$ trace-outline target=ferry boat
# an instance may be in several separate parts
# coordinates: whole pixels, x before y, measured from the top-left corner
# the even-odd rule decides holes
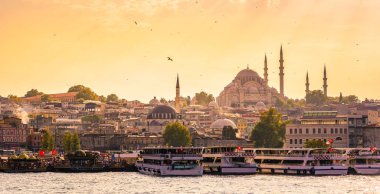
[[[244,152],[255,153],[255,157],[254,161],[258,166],[258,170],[260,173],[283,174],[311,175],[346,175],[348,168],[345,164],[347,158],[344,153],[344,151],[337,150],[319,149],[288,149],[252,148],[247,148]]]
[[[253,160],[255,154],[253,153],[244,152],[240,147],[208,147],[204,148],[203,155],[203,160],[202,162],[204,173],[215,174],[220,174],[224,175],[229,174],[238,174],[242,175],[247,174],[255,174],[257,170],[257,167]]]
[[[36,172],[46,172],[47,166],[39,159],[34,156],[30,156],[30,157],[26,154],[23,153],[18,156],[14,155],[10,157],[2,157],[1,159],[0,166],[0,170],[7,173],[17,173]]]
[[[104,161],[101,156],[100,157],[100,152],[79,150],[74,153],[71,153],[66,156],[64,160],[57,160],[54,162],[52,171],[59,172],[103,172],[108,171],[109,166],[108,162]]]
[[[349,158],[347,163],[349,166],[348,174],[372,175],[379,175],[380,173],[380,150],[377,150],[373,148],[352,148],[354,149],[349,149],[347,152],[348,158]]]
[[[201,165],[202,157],[202,148],[184,147],[173,147],[169,148],[144,148],[140,153],[140,159],[135,163],[136,167],[140,173],[151,175],[166,176],[199,176],[203,175],[203,170]]]

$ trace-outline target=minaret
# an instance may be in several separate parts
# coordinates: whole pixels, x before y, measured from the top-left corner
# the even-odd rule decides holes
[[[266,85],[268,85],[268,74],[267,59],[266,55],[265,53],[264,67],[264,80]]]
[[[283,97],[284,95],[284,74],[283,69],[284,71],[283,61],[284,63],[283,56],[282,46],[281,44],[280,54],[280,58],[279,63],[280,61],[280,68],[279,66],[280,72],[279,74],[280,78],[280,93]]]
[[[309,87],[310,83],[309,85],[309,78],[308,73],[307,71],[306,80],[306,85],[305,83],[306,87],[306,91],[305,89],[306,95],[310,92]]]
[[[327,89],[328,85],[327,84],[327,77],[326,68],[326,64],[324,67],[324,73],[323,84],[324,82],[323,87],[324,94],[327,98]]]
[[[180,92],[179,77],[177,73],[176,89],[175,105],[175,108],[178,113],[180,112],[180,107],[181,109],[180,103],[181,99],[180,98]]]

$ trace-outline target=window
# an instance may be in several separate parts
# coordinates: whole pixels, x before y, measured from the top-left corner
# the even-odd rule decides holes
[[[318,134],[321,134],[321,128],[318,128]]]
[[[334,133],[333,128],[330,129],[330,130],[331,135],[332,134]]]
[[[324,129],[324,134],[328,133],[327,132],[327,129],[325,127]]]
[[[306,128],[306,134],[309,134],[309,130],[310,129]]]
[[[297,144],[297,139],[294,139],[294,144]]]
[[[335,134],[338,134],[338,130],[339,129],[335,128]]]
[[[291,135],[292,133],[292,129],[290,127],[289,132]]]
[[[295,128],[294,131],[295,134],[297,134],[297,128]]]
[[[313,133],[314,135],[316,131],[314,127],[313,129]]]
[[[290,141],[290,144],[294,144],[293,143],[292,139],[288,140]]]
[[[344,129],[340,128],[340,134],[343,134],[343,130]]]
[[[302,144],[302,139],[299,139],[299,144]]]
[[[302,134],[302,128],[300,128],[299,131],[300,134]]]
[[[344,128],[344,134],[347,134],[347,128]]]

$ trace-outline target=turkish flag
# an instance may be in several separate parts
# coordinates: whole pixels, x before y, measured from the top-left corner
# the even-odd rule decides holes
[[[45,156],[45,154],[44,150],[40,150],[39,152],[39,156]]]

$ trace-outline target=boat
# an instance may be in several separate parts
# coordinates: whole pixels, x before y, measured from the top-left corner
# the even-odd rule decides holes
[[[219,146],[219,147],[205,147],[202,155],[203,157],[202,165],[205,174],[218,174],[225,175],[238,174],[242,175],[249,174],[255,174],[257,170],[257,167],[253,160],[255,155],[254,153],[247,153],[243,151],[240,147],[223,147]]]
[[[347,159],[343,151],[339,150],[325,149],[303,149],[299,148],[289,149],[257,148],[246,148],[245,152],[255,153],[255,157],[254,161],[258,166],[258,172],[262,173],[279,174],[313,175],[343,175],[347,174],[348,168],[345,163]]]
[[[109,165],[108,161],[103,160],[103,158],[101,157],[99,152],[93,151],[77,150],[79,151],[77,151],[73,153],[69,153],[64,159],[56,160],[54,161],[52,171],[57,172],[104,172],[109,170]]]
[[[32,155],[33,156],[28,156],[27,154],[23,153],[18,156],[14,155],[10,157],[1,157],[0,168],[1,172],[12,173],[18,173],[37,172],[46,172],[47,167],[45,163],[41,160]]]
[[[203,169],[201,165],[202,157],[202,148],[196,147],[171,147],[169,148],[145,148],[140,152],[138,161],[136,161],[135,165],[138,171],[143,174],[162,176],[203,176]]]
[[[349,159],[348,158],[347,164],[349,167],[348,173],[350,174],[371,175],[379,175],[380,173],[380,150],[377,150],[373,148],[355,148],[347,150],[347,154]]]

